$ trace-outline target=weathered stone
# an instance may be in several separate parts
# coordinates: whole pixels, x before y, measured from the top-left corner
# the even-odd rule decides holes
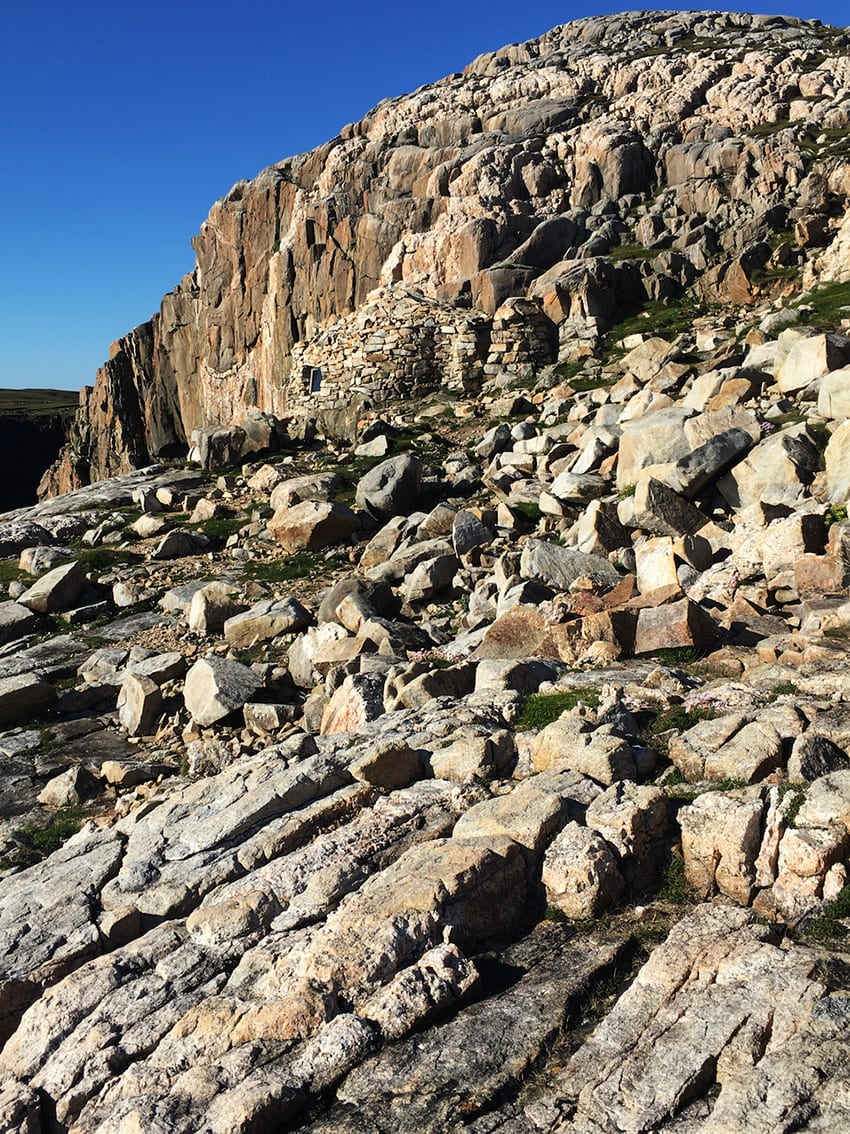
[[[679,735],[671,737],[668,747],[668,754],[674,765],[688,782],[699,782],[705,778],[705,766],[708,759],[743,728],[748,718],[742,714],[724,714],[714,719],[700,721]]]
[[[850,758],[846,752],[827,737],[816,732],[812,729],[795,738],[788,762],[787,771],[788,779],[793,783],[804,781],[811,782],[831,772],[850,768]]]
[[[347,677],[331,697],[322,714],[320,733],[325,736],[343,733],[357,732],[368,722],[376,719],[384,713],[384,677],[380,674],[354,674]]]
[[[400,589],[402,596],[407,603],[414,604],[427,602],[449,587],[460,564],[456,555],[443,555],[419,563],[405,579]]]
[[[344,487],[344,479],[337,472],[312,474],[286,478],[285,470],[275,465],[275,473],[278,478],[277,483],[272,487],[269,502],[272,509],[288,508],[305,501],[330,501],[333,495]]]
[[[151,554],[151,558],[155,560],[165,560],[197,555],[209,545],[207,537],[199,532],[193,532],[180,529],[173,529],[165,534],[157,546]]]
[[[404,741],[384,740],[379,739],[350,765],[349,770],[354,778],[365,783],[390,791],[405,787],[419,779],[423,773],[422,759],[417,751]]]
[[[687,597],[678,601],[657,607],[639,609],[634,644],[635,655],[650,653],[658,649],[685,647],[702,647],[708,645],[718,636],[717,626],[706,611]]]
[[[147,736],[153,733],[156,723],[162,711],[162,696],[159,686],[150,678],[129,671],[122,681],[117,703],[119,724],[132,736]]]
[[[340,504],[307,500],[289,507],[278,508],[268,523],[268,529],[280,545],[289,553],[305,550],[317,550],[341,542],[359,528],[360,522],[351,510]]]
[[[368,580],[356,577],[342,579],[335,583],[323,597],[317,613],[319,623],[337,622],[352,633],[358,633],[365,622],[378,616],[394,618],[400,608],[399,601],[388,584]]]
[[[280,730],[297,718],[299,712],[294,706],[269,703],[248,702],[243,707],[243,715],[245,726],[253,732],[260,736],[267,736]]]
[[[672,539],[669,535],[646,539],[635,545],[635,555],[638,589],[645,594],[660,588],[678,588],[679,584]]]
[[[38,613],[47,614],[68,610],[74,605],[81,594],[85,585],[85,576],[79,561],[74,561],[53,569],[39,579],[17,599],[20,604]]]
[[[464,783],[480,779],[505,778],[516,760],[516,746],[512,732],[502,730],[487,736],[466,735],[456,737],[448,747],[433,751],[428,762],[435,777]]]
[[[557,720],[546,726],[535,739],[532,745],[532,758],[535,769],[539,771],[553,770],[577,772],[604,784],[611,784],[617,780],[635,778],[635,766],[631,748],[625,740],[612,734],[608,725],[586,732],[586,723],[579,717],[566,712]]]
[[[733,429],[720,433],[676,462],[670,473],[664,477],[665,483],[676,492],[689,499],[695,496],[716,477],[741,458],[753,446],[753,440],[749,433],[742,429]]]
[[[280,634],[294,633],[304,629],[311,622],[311,615],[303,605],[294,598],[263,600],[244,612],[230,616],[223,622],[223,631],[225,639],[234,649],[248,649],[260,642],[270,640]]]
[[[603,837],[619,856],[619,870],[632,896],[654,885],[667,858],[668,810],[666,794],[661,790],[651,786],[640,786],[627,780],[612,785],[593,800],[588,808],[585,821],[588,827]]]
[[[547,850],[543,861],[542,882],[546,889],[547,901],[561,909],[569,918],[582,919],[596,917],[616,905],[624,891],[624,883],[618,867],[616,855],[606,841],[598,834],[571,821],[554,839]]]
[[[38,802],[46,807],[57,808],[76,806],[94,797],[100,793],[102,786],[86,768],[78,765],[71,768],[50,780],[37,797]]]
[[[378,520],[385,521],[396,515],[409,513],[420,496],[422,469],[419,459],[408,453],[404,453],[380,463],[364,475],[357,484],[355,498],[358,506]]]
[[[0,602],[0,645],[20,639],[34,630],[38,623],[37,615],[26,606],[14,601]]]
[[[643,477],[638,482],[633,497],[628,497],[621,501],[618,510],[620,522],[629,527],[645,529],[657,535],[677,537],[696,533],[708,523],[708,517],[692,504],[659,480],[652,477]]]
[[[580,576],[587,576],[614,587],[620,580],[620,575],[607,559],[594,555],[586,555],[574,549],[536,540],[530,540],[523,549],[520,565],[522,577],[538,580],[560,591],[567,591]]]
[[[803,336],[793,330],[781,332],[780,340],[791,335],[793,344],[778,367],[775,374],[778,387],[783,394],[792,393],[805,388],[815,379],[824,374],[844,366],[850,359],[850,351],[846,339],[833,334]]]
[[[213,582],[206,584],[193,595],[189,606],[187,618],[189,628],[207,635],[221,632],[226,621],[244,611],[247,605],[236,587],[226,583]]]
[[[23,723],[39,715],[49,709],[56,703],[57,695],[54,686],[35,673],[22,673],[22,674],[0,679],[0,726],[8,726]]]
[[[779,765],[783,751],[783,741],[776,728],[768,720],[756,720],[746,725],[717,750],[707,755],[704,770],[705,779],[714,781],[741,780],[747,783],[758,782]]]
[[[771,504],[795,505],[802,499],[820,464],[820,454],[809,435],[805,424],[785,428],[761,441],[730,472],[719,478],[716,485],[731,507],[739,509],[752,505]]]
[[[762,801],[758,796],[709,792],[699,796],[692,804],[679,812],[679,819],[682,830],[682,846],[687,884],[697,899],[706,900],[717,890],[744,904],[748,904],[752,896],[755,877],[755,865],[761,842]]]
[[[247,667],[237,662],[215,657],[199,659],[188,672],[184,686],[184,698],[187,710],[196,723],[203,726],[214,724],[239,709],[256,693],[261,683],[259,677]]]
[[[461,557],[467,555],[478,547],[486,546],[492,540],[492,534],[476,515],[471,512],[461,509],[455,516],[452,528],[452,541],[456,554]]]

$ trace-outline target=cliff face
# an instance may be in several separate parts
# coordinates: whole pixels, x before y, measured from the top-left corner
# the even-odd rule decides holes
[[[78,402],[76,395],[67,390],[0,390],[0,513],[35,503],[40,479],[46,466],[56,460],[62,448]]]
[[[185,447],[193,428],[228,424],[249,406],[282,415],[300,390],[300,363],[321,354],[322,338],[346,315],[360,309],[373,289],[395,287],[491,318],[509,296],[529,296],[558,330],[563,357],[607,327],[621,306],[674,297],[691,288],[707,300],[744,302],[781,284],[783,271],[832,244],[850,194],[850,163],[845,156],[850,112],[848,36],[816,23],[730,13],[634,13],[579,21],[477,59],[465,71],[406,96],[386,101],[323,147],[272,166],[216,203],[193,243],[198,261],[151,319],[117,342],[83,401],[63,456],[44,478],[44,495],[127,470]],[[841,260],[826,253],[824,271],[841,271]]]

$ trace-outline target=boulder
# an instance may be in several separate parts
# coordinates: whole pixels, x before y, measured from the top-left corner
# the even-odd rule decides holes
[[[167,532],[151,554],[151,558],[155,560],[167,560],[196,555],[207,548],[209,544],[208,538],[201,533],[184,530],[178,528]]]
[[[718,627],[708,613],[700,606],[686,597],[679,601],[655,607],[639,609],[633,650],[636,655],[651,653],[657,650],[682,647],[704,647],[714,641],[718,634]]]
[[[184,698],[187,710],[195,723],[204,726],[212,725],[239,709],[254,696],[261,684],[260,678],[249,668],[237,662],[212,656],[197,660],[188,673],[184,685]]]
[[[436,596],[449,588],[460,565],[456,555],[441,555],[418,564],[404,580],[400,588],[400,594],[407,603],[414,604],[429,602]]]
[[[305,550],[317,550],[343,541],[360,527],[360,522],[351,510],[341,504],[319,501],[307,500],[289,507],[285,506],[278,508],[268,523],[268,529],[276,541],[289,553]]]
[[[784,394],[793,393],[806,388],[817,378],[826,373],[843,367],[850,359],[850,345],[844,337],[833,334],[820,334],[806,337],[793,329],[780,334],[780,343],[787,337],[793,344],[776,369],[775,376],[780,391]]]
[[[149,677],[128,671],[124,677],[118,696],[117,704],[119,723],[131,736],[149,736],[154,732],[156,723],[162,711],[162,696],[159,686]]]
[[[451,780],[463,783],[486,779],[500,779],[506,777],[516,760],[516,746],[513,733],[506,730],[499,730],[488,736],[468,735],[458,735],[448,747],[433,751],[428,762],[435,778]]]
[[[223,624],[224,639],[235,649],[242,650],[250,648],[260,642],[271,640],[280,634],[295,633],[307,627],[312,619],[310,612],[295,598],[280,599],[265,599],[247,610],[228,617]]]
[[[708,523],[708,517],[695,506],[660,480],[648,476],[639,479],[633,496],[621,499],[618,509],[619,520],[626,527],[646,529],[656,535],[665,535],[675,537],[694,534]]]
[[[422,474],[422,467],[419,459],[407,452],[382,462],[367,472],[357,484],[355,495],[357,505],[375,519],[383,522],[397,515],[406,515],[412,510],[420,495]]]
[[[543,862],[542,879],[548,903],[555,906],[569,917],[580,920],[596,917],[615,906],[624,892],[624,882],[618,866],[616,853],[601,835],[575,822],[569,822],[548,846]]]
[[[24,673],[0,679],[0,727],[25,723],[48,710],[55,704],[57,697],[56,691],[53,685],[36,673]]]
[[[788,762],[787,773],[790,782],[813,781],[832,772],[850,768],[850,758],[845,750],[825,736],[811,729],[795,738]]]
[[[557,770],[574,772],[589,777],[601,784],[609,785],[618,780],[634,778],[636,772],[634,760],[630,745],[620,737],[613,734],[610,726],[602,726],[590,731],[583,719],[570,713],[566,713],[542,729],[532,743],[531,754],[534,767],[537,771]]]
[[[390,739],[384,740],[378,739],[348,767],[352,775],[357,780],[385,790],[392,791],[406,787],[423,776],[422,760],[418,752],[405,741]]]
[[[384,677],[380,674],[357,674],[348,676],[335,691],[323,711],[319,733],[324,736],[356,732],[360,731],[365,724],[380,717],[384,712],[384,701],[383,697]]]
[[[38,623],[38,618],[34,611],[15,601],[0,602],[0,645],[20,639],[34,630]]]
[[[85,575],[81,565],[77,560],[54,568],[38,579],[31,587],[18,597],[18,603],[40,614],[49,614],[68,610],[73,607],[82,593],[86,583]]]
[[[842,504],[850,500],[850,421],[845,421],[834,430],[827,444],[824,456],[826,475],[826,488],[828,499],[833,503]]]
[[[102,785],[83,765],[75,765],[51,779],[38,795],[36,800],[43,806],[54,808],[75,807],[93,798],[102,791]]]
[[[193,594],[189,607],[187,619],[189,628],[207,635],[221,632],[227,620],[243,612],[247,606],[237,587],[221,582],[212,582],[205,585]]]
[[[524,578],[538,580],[558,591],[567,591],[579,577],[587,576],[598,582],[614,586],[622,579],[617,570],[607,559],[597,555],[587,555],[575,549],[539,540],[530,540],[523,549],[520,564],[520,572]]]
[[[696,900],[706,900],[718,891],[743,904],[748,904],[752,897],[755,878],[755,866],[761,843],[763,806],[760,796],[753,790],[731,794],[712,792],[701,795],[689,806],[679,812],[686,881]]]

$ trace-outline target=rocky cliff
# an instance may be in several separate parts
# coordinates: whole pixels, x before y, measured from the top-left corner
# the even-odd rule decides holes
[[[845,261],[830,255],[850,194],[846,143],[850,109],[850,53],[845,32],[789,18],[696,12],[659,12],[581,20],[475,60],[466,70],[404,97],[387,100],[324,146],[273,165],[251,181],[238,183],[214,207],[194,242],[198,265],[164,300],[158,314],[113,345],[110,358],[86,391],[63,457],[44,480],[44,493],[59,491],[184,451],[194,428],[229,424],[250,406],[284,416],[309,388],[304,364],[325,369],[325,399],[358,393],[367,404],[413,382],[425,388],[446,379],[470,387],[511,360],[512,343],[489,350],[493,317],[510,297],[528,297],[548,324],[549,355],[533,354],[534,364],[590,349],[621,310],[691,294],[704,300],[744,302],[792,289],[804,266],[824,276],[847,270]],[[460,349],[439,346],[435,367],[431,338],[421,330],[429,319],[439,327],[461,317],[466,327]],[[399,324],[413,337],[385,341],[380,331]],[[364,311],[356,344],[344,319]],[[378,310],[369,312],[368,297],[383,288]],[[418,311],[395,310],[414,300]]]

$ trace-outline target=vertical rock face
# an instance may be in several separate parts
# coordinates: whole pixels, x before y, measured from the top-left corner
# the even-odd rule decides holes
[[[278,415],[300,400],[314,407],[355,387],[374,400],[410,354],[403,327],[412,332],[412,376],[435,384],[447,378],[422,364],[436,352],[451,381],[478,381],[483,374],[532,370],[568,352],[579,324],[604,331],[620,308],[678,296],[689,287],[707,301],[747,302],[788,283],[767,269],[797,263],[805,247],[825,248],[812,271],[834,276],[845,270],[839,248],[850,178],[842,137],[850,121],[850,61],[846,34],[814,22],[723,13],[663,12],[594,18],[564,25],[535,40],[477,58],[466,70],[406,96],[386,100],[327,144],[269,167],[253,180],[239,182],[215,206],[193,242],[197,265],[163,301],[159,313],[117,342],[84,398],[66,449],[41,486],[43,495],[128,470],[185,448],[195,427],[228,424],[250,405]],[[534,301],[504,313],[504,300],[526,296]],[[794,240],[773,251],[791,229]],[[366,300],[379,287],[380,303]]]
[[[45,468],[56,459],[63,446],[79,400],[77,394],[56,390],[5,390],[0,393],[0,513],[35,503],[38,485]]]

